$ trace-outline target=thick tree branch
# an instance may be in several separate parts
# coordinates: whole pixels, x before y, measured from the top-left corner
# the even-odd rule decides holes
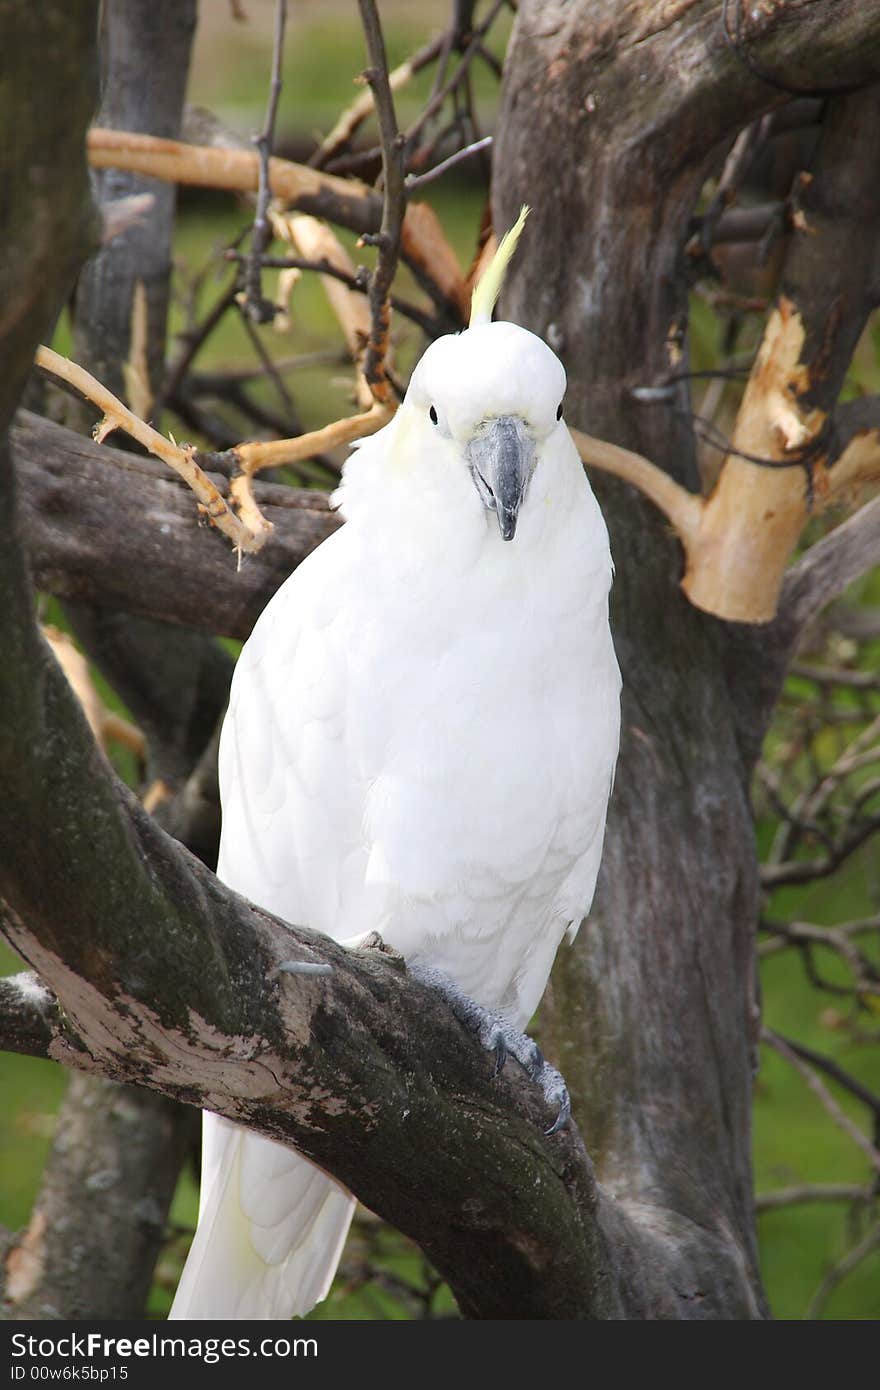
[[[95,406],[102,415],[93,435],[100,443],[116,430],[122,430],[174,470],[194,492],[205,514],[218,529],[224,532],[237,548],[246,552],[258,550],[265,540],[268,529],[261,518],[249,518],[245,524],[232,510],[197,462],[198,451],[191,445],[179,446],[142,420],[81,366],[64,358],[45,346],[40,346],[35,357],[36,366],[54,379],[69,387]]]
[[[773,640],[785,653],[793,651],[799,635],[810,621],[830,602],[841,595],[847,587],[880,562],[880,498],[874,498],[820,541],[811,546],[787,573],[783,584],[778,616],[773,625]]]
[[[61,1042],[65,1035],[64,1019],[56,998],[34,972],[28,971],[0,978],[0,1049],[41,1058],[49,1058],[55,1045]]]
[[[39,417],[21,411],[12,435],[20,492],[22,530],[36,586],[66,599],[83,600],[232,637],[246,637],[269,598],[308,552],[340,525],[322,493],[259,483],[254,484],[259,506],[273,525],[273,543],[254,556],[247,556],[239,568],[224,538],[199,522],[188,489],[158,462],[95,443]],[[221,492],[229,488],[228,478],[213,474],[212,481]],[[117,523],[125,515],[125,528]]]

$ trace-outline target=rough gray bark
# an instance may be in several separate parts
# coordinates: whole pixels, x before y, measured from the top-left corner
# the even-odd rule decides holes
[[[158,395],[164,373],[172,234],[177,191],[174,185],[123,171],[108,169],[92,173],[96,200],[100,205],[135,194],[150,193],[154,202],[146,214],[104,245],[83,269],[76,292],[74,327],[74,355],[116,395],[126,398],[124,364],[134,358],[132,335],[132,310],[136,286],[142,285],[146,298],[147,316],[142,375],[153,399]],[[101,101],[95,120],[99,125],[169,138],[179,136],[189,67],[189,50],[196,23],[196,0],[110,0],[103,7],[101,34]]]
[[[74,1072],[58,1116],[57,1131],[28,1230],[7,1254],[6,1317],[12,1320],[140,1317],[146,1303],[158,1249],[164,1238],[168,1204],[193,1127],[177,1120],[178,1107],[159,1095]]]
[[[141,1316],[182,1161],[195,1136],[195,1116],[169,1100],[94,1078],[76,1078],[59,1111],[55,1137],[29,1227],[9,1257],[7,1289],[11,1317]],[[74,302],[75,356],[121,396],[132,397],[146,415],[163,379],[176,188],[110,169],[91,177],[96,198],[102,207],[122,197],[149,191],[153,203],[140,219],[102,245],[81,271]],[[77,637],[140,722],[148,739],[148,776],[167,788],[165,810],[210,741],[226,701],[231,663],[208,636],[79,603],[68,614]],[[100,46],[103,92],[99,115],[103,123],[170,136],[178,133],[188,74],[189,45],[195,25],[195,0],[112,0],[103,7]],[[78,406],[68,413],[88,429],[90,412]],[[211,837],[200,828],[198,840],[210,852]],[[195,832],[195,822],[178,828]]]
[[[679,591],[680,552],[661,520],[630,488],[602,478],[597,482],[617,563],[611,618],[624,681],[624,729],[597,904],[573,951],[561,953],[542,1010],[542,1028],[571,1087],[597,1172],[635,1223],[668,1248],[674,1316],[759,1317],[766,1311],[756,1261],[750,1158],[750,1102],[758,1019],[753,964],[758,872],[747,792],[751,767],[784,670],[783,631],[732,629],[690,607]],[[697,487],[687,382],[680,385],[677,407],[636,403],[631,388],[654,385],[687,367],[687,232],[702,183],[741,127],[787,99],[783,83],[812,91],[869,83],[880,77],[880,8],[797,2],[742,10],[702,0],[666,8],[660,17],[642,0],[562,4],[523,0],[508,57],[495,167],[495,224],[508,226],[522,200],[533,204],[527,251],[504,299],[504,313],[550,339],[569,368],[568,418],[590,432],[645,453],[686,485]],[[722,30],[727,10],[742,20],[740,50]],[[552,147],[578,156],[548,161]]]
[[[19,483],[22,526],[35,585],[64,599],[94,601],[141,616],[160,618],[236,638],[245,638],[272,594],[310,550],[340,525],[322,493],[256,482],[253,491],[264,515],[276,528],[271,540],[256,556],[243,556],[240,567],[226,537],[201,523],[193,493],[160,462],[96,444],[66,428],[21,411],[11,434]],[[210,478],[226,496],[227,480],[213,473]]]

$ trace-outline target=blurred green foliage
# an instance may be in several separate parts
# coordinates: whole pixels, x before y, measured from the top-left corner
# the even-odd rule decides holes
[[[799,1077],[778,1055],[764,1047],[755,1088],[754,1157],[757,1191],[813,1182],[867,1182],[866,1159],[833,1124]],[[327,131],[358,89],[352,82],[366,62],[354,4],[313,0],[292,7],[280,123],[281,134],[303,142]],[[357,1224],[335,1289],[312,1317],[363,1319],[454,1315],[454,1304],[412,1244],[370,1220]],[[234,23],[226,3],[203,3],[191,88],[191,101],[208,107],[243,135],[260,128],[265,101],[273,4],[265,0],[246,0],[247,23]],[[28,1221],[65,1083],[63,1071],[52,1063],[0,1053],[0,1224],[16,1230]],[[762,1267],[772,1308],[777,1317],[802,1318],[824,1274],[863,1235],[859,1214],[840,1202],[789,1207],[763,1215],[759,1222]],[[862,1039],[811,985],[795,953],[771,955],[762,966],[763,1008],[767,1026],[829,1055],[866,1084],[880,1091],[879,1018],[864,1024]],[[223,253],[249,219],[248,209],[229,197],[186,193],[181,197],[170,339],[207,310],[232,275]],[[879,911],[880,883],[876,846],[870,844],[832,878],[774,893],[766,909],[769,917],[829,924]],[[338,334],[317,277],[305,275],[294,291],[291,332],[258,331],[274,357],[300,355],[339,346]],[[314,427],[351,410],[351,372],[341,364],[302,367],[285,377],[306,428]],[[427,193],[464,266],[473,255],[485,195],[476,182],[449,176]],[[157,1271],[148,1313],[161,1318],[167,1311],[198,1208],[195,1174],[184,1173],[171,1212],[171,1236]],[[417,8],[399,1],[381,6],[392,67],[423,44],[443,23],[448,8],[437,0]],[[880,1316],[880,1251],[876,1251],[830,1297],[821,1316],[865,1319]],[[238,317],[228,314],[197,360],[200,368],[253,365],[254,355]],[[697,295],[690,322],[694,368],[716,366],[722,354],[724,318]],[[858,348],[844,395],[880,391],[877,330],[872,328]],[[430,68],[396,100],[401,125],[415,118],[431,87]],[[498,84],[486,66],[476,64],[475,79],[480,112],[490,130]],[[396,350],[404,364],[419,352],[419,334],[404,324]],[[760,850],[767,850],[778,823],[765,806],[756,826]],[[860,584],[857,601],[880,608],[880,575]],[[832,1083],[833,1094],[851,1118],[864,1126],[865,1110]],[[757,343],[760,319],[747,322],[737,346],[742,353]],[[829,979],[841,979],[840,961],[820,952],[816,959]],[[131,754],[114,754],[120,776],[137,781]],[[859,660],[876,671],[880,644],[865,644]],[[0,944],[0,974],[21,968],[14,955]],[[371,261],[344,231],[341,238],[357,261]],[[44,618],[63,625],[57,604],[44,601]],[[124,711],[114,693],[96,677],[109,707]],[[68,327],[62,322],[55,344],[63,351],[70,345]],[[509,25],[507,21],[492,46],[500,55]],[[400,292],[416,298],[417,290],[403,275]],[[264,382],[256,394],[272,401],[273,385]],[[725,388],[734,404],[740,388],[735,381]],[[880,960],[877,937],[865,946]],[[380,1274],[364,1284],[366,1265]]]

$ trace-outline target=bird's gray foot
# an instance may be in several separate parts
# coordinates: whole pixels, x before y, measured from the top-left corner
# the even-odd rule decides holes
[[[442,995],[459,1021],[477,1036],[482,1046],[495,1055],[494,1075],[498,1076],[509,1056],[513,1056],[542,1091],[547,1104],[557,1111],[555,1122],[544,1132],[550,1136],[566,1126],[570,1117],[571,1105],[567,1086],[560,1072],[547,1063],[538,1045],[526,1035],[517,1029],[500,1013],[486,1009],[471,998],[445,973],[421,961],[410,958],[407,963],[408,970],[416,978]]]

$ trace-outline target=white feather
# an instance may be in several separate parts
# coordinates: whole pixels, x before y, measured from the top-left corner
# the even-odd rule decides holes
[[[344,941],[376,929],[389,944],[445,970],[470,996],[525,1028],[540,998],[558,945],[589,911],[596,880],[619,733],[619,675],[607,622],[612,566],[604,523],[558,409],[566,385],[562,366],[543,342],[515,326],[497,322],[434,343],[421,361],[397,417],[350,460],[337,498],[347,523],[303,563],[268,604],[239,660],[219,753],[223,822],[219,877],[268,910]],[[198,1232],[174,1308],[174,1317],[291,1316],[326,1294],[351,1220],[352,1199],[332,1180],[294,1152],[207,1116],[203,1194]],[[464,443],[485,417],[514,412],[525,418],[537,441],[537,461],[513,542],[505,543],[478,494],[463,457]]]

